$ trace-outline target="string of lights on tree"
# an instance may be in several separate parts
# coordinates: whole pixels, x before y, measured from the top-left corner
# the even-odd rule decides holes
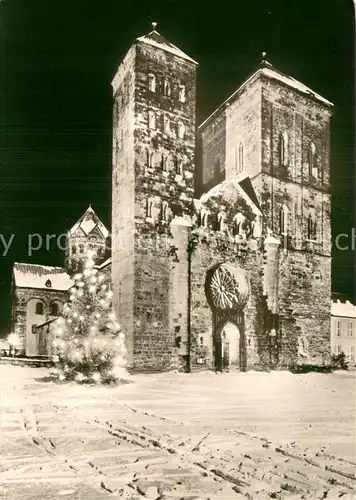
[[[56,353],[54,357],[55,365],[54,373],[60,381],[69,380],[74,380],[80,383],[108,383],[117,382],[127,375],[125,368],[126,360],[125,338],[112,307],[112,293],[104,282],[105,277],[95,269],[94,253],[89,251],[83,272],[74,276],[75,285],[71,288],[69,302],[64,305],[63,316],[55,321],[52,330],[53,339],[52,344]]]

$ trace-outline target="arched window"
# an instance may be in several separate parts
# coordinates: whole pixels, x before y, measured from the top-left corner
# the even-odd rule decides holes
[[[50,315],[53,316],[58,316],[59,314],[59,304],[54,302],[50,304]]]
[[[155,92],[156,90],[156,78],[154,74],[150,73],[149,75],[148,73],[148,87],[151,92]]]
[[[47,288],[51,288],[52,287],[52,283],[50,279],[48,279],[45,284],[45,285]]]
[[[180,102],[185,102],[186,100],[186,90],[185,85],[181,84],[179,86],[178,94],[178,98]]]
[[[185,135],[185,126],[183,122],[179,121],[178,124],[178,137],[181,139],[183,139]]]
[[[148,168],[152,168],[153,164],[153,153],[148,150],[146,152],[146,165]]]
[[[241,173],[243,171],[244,165],[244,150],[242,140],[239,144],[237,151],[237,173]]]
[[[148,112],[148,127],[151,129],[155,129],[156,127],[156,117],[154,111],[150,110]]]
[[[166,116],[164,116],[163,121],[163,130],[165,134],[170,135],[170,121],[168,117]]]
[[[148,218],[152,218],[153,200],[151,198],[147,198],[146,203],[146,217]]]
[[[170,96],[171,92],[171,88],[169,80],[166,77],[163,81],[163,95],[168,96]]]
[[[161,207],[161,220],[163,221],[167,221],[168,219],[168,205],[167,201],[163,201]]]
[[[317,170],[316,153],[316,149],[314,144],[313,141],[310,145],[309,149],[308,162],[308,172],[309,176],[312,176],[317,177]]]
[[[285,132],[279,134],[279,144],[278,146],[279,150],[278,152],[279,156],[279,160],[280,166],[287,166],[288,162],[288,134]]]
[[[317,226],[315,217],[314,217],[310,214],[308,218],[307,225],[308,223],[307,231],[307,235],[309,240],[316,240],[317,238]]]
[[[84,253],[84,244],[80,244],[79,247],[79,253],[82,254]]]
[[[168,159],[167,155],[163,153],[162,155],[161,164],[162,171],[166,172],[168,170],[167,166],[168,168]]]
[[[175,160],[175,170],[177,175],[182,175],[183,173],[183,164],[182,160],[176,157]]]
[[[72,248],[72,253],[73,255],[76,254],[77,250],[75,245],[73,245]]]
[[[38,315],[43,315],[44,310],[44,306],[42,302],[37,302],[35,308],[35,313]]]
[[[283,235],[287,235],[288,233],[288,210],[286,206],[284,205],[280,208],[279,217],[279,233]]]

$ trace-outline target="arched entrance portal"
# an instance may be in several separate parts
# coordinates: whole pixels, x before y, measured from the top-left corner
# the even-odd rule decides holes
[[[244,307],[248,299],[249,291],[247,280],[244,271],[240,268],[227,263],[215,265],[208,270],[205,284],[205,288],[207,299],[212,311],[213,327],[213,353],[215,368],[218,371],[233,368],[241,370],[246,370],[246,350],[244,316]]]
[[[240,332],[238,327],[234,324],[229,321],[223,327],[221,331],[222,355],[222,361],[223,367],[240,367]]]

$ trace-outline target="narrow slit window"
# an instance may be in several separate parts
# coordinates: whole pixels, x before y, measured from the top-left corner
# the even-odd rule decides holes
[[[154,74],[150,73],[148,76],[148,87],[151,92],[155,92],[156,90],[156,78]]]
[[[288,231],[288,212],[287,208],[288,207],[282,206],[279,213],[279,233],[283,235],[286,235]]]
[[[281,166],[287,166],[288,162],[288,134],[285,132],[279,134],[279,162]]]
[[[163,154],[162,153],[161,163],[161,167],[163,172],[167,172],[167,166],[168,160],[167,155]]]
[[[168,203],[165,201],[163,201],[161,207],[161,220],[163,221],[167,221],[168,219]]]
[[[147,199],[146,204],[146,217],[148,218],[152,218],[153,200],[151,199]]]
[[[311,215],[309,215],[308,220],[308,239],[311,240],[316,240],[317,238],[317,226],[316,219]]]
[[[181,121],[179,121],[178,124],[178,137],[181,139],[183,139],[185,135],[185,126],[183,122]]]
[[[237,152],[237,173],[241,173],[243,171],[244,165],[244,149],[243,144],[244,143],[240,142]]]
[[[182,85],[179,85],[178,93],[178,97],[180,102],[185,102],[186,100],[186,89],[185,85],[181,84]]]
[[[148,127],[151,129],[155,129],[156,127],[156,117],[154,111],[150,110],[149,109],[148,116]]]
[[[163,95],[168,96],[172,95],[171,94],[171,87],[170,82],[166,77],[163,81]]]

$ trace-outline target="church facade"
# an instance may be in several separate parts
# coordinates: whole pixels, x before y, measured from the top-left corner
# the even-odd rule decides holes
[[[329,175],[331,103],[294,79],[283,74],[266,61],[196,130],[196,79],[197,63],[154,30],[136,40],[120,65],[112,83],[114,100],[113,118],[112,235],[112,282],[115,308],[127,335],[130,365],[138,369],[164,369],[202,364],[215,367],[232,366],[242,370],[251,367],[288,366],[299,361],[321,363],[329,357],[331,282],[331,249]]]
[[[154,27],[153,31],[135,41],[122,61],[112,82],[113,100],[112,205],[111,259],[102,259],[103,272],[110,273],[114,307],[126,336],[129,367],[138,370],[188,370],[196,366],[218,369],[264,369],[289,366],[301,362],[320,364],[328,360],[330,351],[331,255],[330,204],[330,123],[332,104],[301,83],[282,73],[265,60],[251,76],[197,128],[196,123],[196,75],[199,64],[159,34]],[[77,264],[77,255],[69,244],[66,259],[69,276]],[[78,225],[72,230],[81,245],[89,239]],[[92,239],[108,236],[97,222]]]

